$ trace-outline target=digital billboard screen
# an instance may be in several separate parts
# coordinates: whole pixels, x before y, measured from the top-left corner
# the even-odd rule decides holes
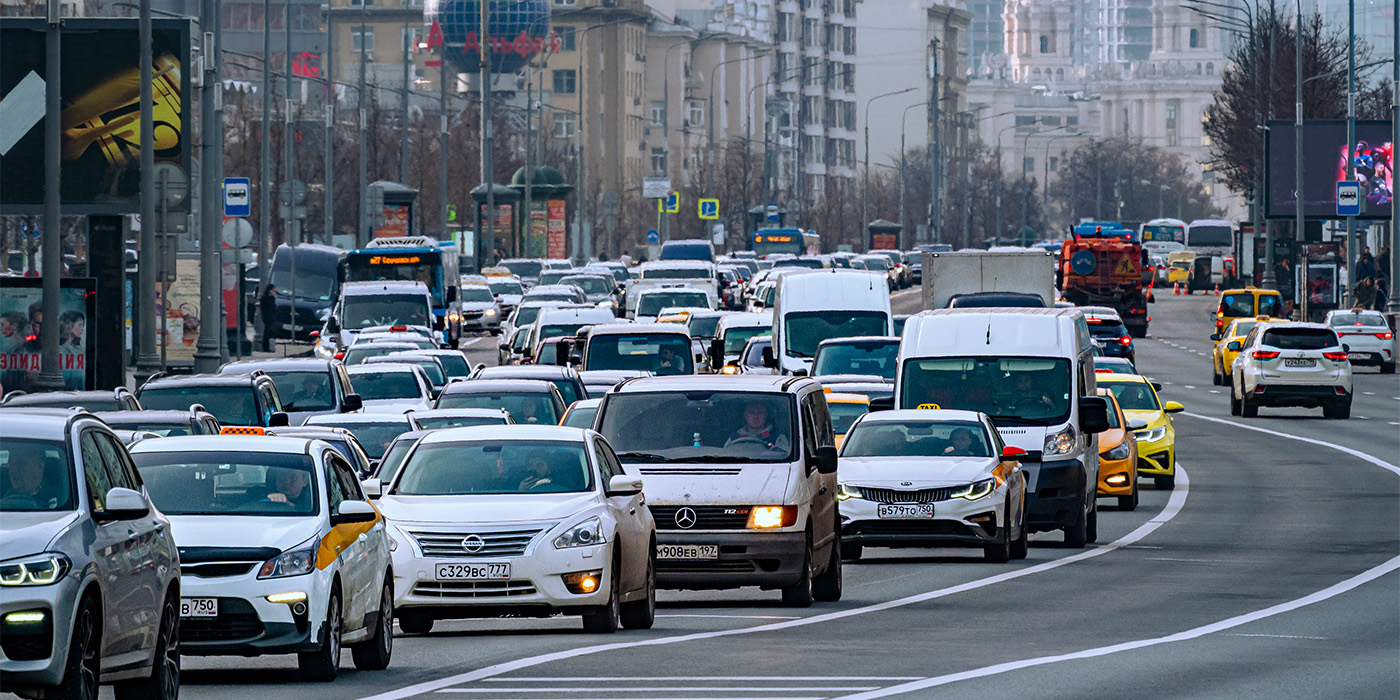
[[[1342,120],[1304,121],[1303,130],[1303,180],[1302,195],[1304,216],[1311,219],[1336,219],[1336,182],[1347,179],[1347,159],[1354,159],[1356,179],[1360,182],[1363,196],[1362,219],[1389,219],[1393,195],[1394,146],[1390,121],[1357,121],[1355,149],[1348,148],[1346,122]],[[1266,150],[1268,177],[1266,209],[1271,219],[1296,217],[1297,191],[1295,180],[1296,133],[1294,123],[1288,120],[1275,120],[1268,123]]]

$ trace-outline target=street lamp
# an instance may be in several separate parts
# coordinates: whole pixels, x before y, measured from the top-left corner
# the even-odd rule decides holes
[[[1159,186],[1159,218],[1165,218],[1164,207],[1164,203],[1163,198],[1165,193],[1171,189],[1169,186],[1164,184]]]
[[[869,107],[876,100],[886,97],[898,95],[914,91],[917,87],[910,87],[905,89],[881,94],[868,99],[864,111],[864,162],[862,208],[862,226],[867,230],[863,236],[866,240],[867,250],[873,245],[873,241],[869,240],[868,225],[869,227],[868,196],[870,160],[869,145]]]
[[[899,222],[902,233],[906,223],[906,180],[905,176],[906,160],[906,141],[907,115],[909,110],[918,107],[924,107],[928,105],[927,101],[906,106],[901,118],[901,131],[899,175],[900,183]],[[867,163],[868,161],[868,139],[867,141]]]
[[[1031,136],[1053,132],[1065,128],[1064,126],[1058,126],[1050,129],[1028,131],[1023,138],[1023,148],[1021,153],[1023,157],[1022,170],[1022,204],[1021,227],[1024,230],[1028,225],[1028,205],[1030,194],[1030,188],[1028,180],[1028,174],[1025,154],[1028,154],[1028,141]],[[1019,237],[1020,231],[1017,232]]]
[[[1042,211],[1048,216],[1048,188],[1049,166],[1049,156],[1050,148],[1054,141],[1062,139],[1078,137],[1083,135],[1076,130],[1063,134],[1054,136],[1047,140],[1043,165],[1044,171],[1044,181],[1042,184]],[[1069,216],[1072,224],[1073,214],[1073,203],[1072,201]]]
[[[706,190],[707,195],[714,196],[714,188],[715,148],[714,127],[715,71],[720,67],[732,63],[754,60],[763,55],[769,53],[771,49],[762,50],[750,55],[719,62],[711,67],[709,97],[707,106],[708,156],[708,168]]]

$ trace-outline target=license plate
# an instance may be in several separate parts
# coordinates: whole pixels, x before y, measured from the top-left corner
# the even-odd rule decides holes
[[[934,504],[878,504],[877,509],[877,517],[885,519],[925,519],[934,517]]]
[[[438,563],[435,568],[435,579],[440,580],[486,580],[509,579],[511,575],[511,563]]]
[[[205,618],[217,617],[218,613],[218,602],[216,598],[182,598],[180,617]]]
[[[718,545],[706,544],[689,544],[685,545],[667,544],[657,544],[656,549],[656,559],[685,560],[713,560],[718,558]]]
[[[1371,356],[1367,353],[1347,353],[1348,360],[1366,360]]]
[[[1316,360],[1304,358],[1293,358],[1289,359],[1285,359],[1284,366],[1287,367],[1314,367],[1316,364]]]

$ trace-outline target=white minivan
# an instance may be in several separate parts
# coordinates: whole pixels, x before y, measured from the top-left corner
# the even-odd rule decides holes
[[[899,350],[894,402],[901,409],[957,409],[987,413],[1006,444],[1028,451],[1022,460],[1027,479],[1027,521],[1030,531],[1063,530],[1066,544],[1081,547],[1097,538],[1096,492],[1099,466],[1097,433],[1108,429],[1107,404],[1097,393],[1092,339],[1080,308],[971,308],[925,311],[907,320]]]
[[[779,277],[775,296],[773,316],[773,365],[781,374],[808,373],[818,345],[826,339],[862,336],[890,336],[894,334],[888,285],[883,275],[855,270],[832,269]]]

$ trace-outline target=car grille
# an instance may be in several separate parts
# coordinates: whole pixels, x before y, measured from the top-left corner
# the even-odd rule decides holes
[[[910,490],[902,490],[882,488],[860,487],[861,494],[864,499],[883,504],[904,503],[927,503],[947,500],[956,487]]]
[[[648,467],[637,469],[641,475],[669,475],[692,476],[731,476],[741,474],[742,468],[698,468],[670,467]],[[603,387],[598,387],[597,395],[600,395],[616,385],[610,384]],[[587,387],[591,396],[596,387]]]
[[[510,580],[506,581],[418,581],[412,589],[412,595],[432,598],[453,599],[505,598],[532,595],[538,592],[530,580]]]
[[[659,531],[728,530],[741,530],[747,528],[751,506],[727,506],[705,505],[686,506],[678,505],[651,505],[649,507]],[[688,509],[694,513],[695,523],[689,527],[682,527],[676,520],[682,509]]]
[[[531,541],[545,528],[532,528],[492,531],[455,531],[449,532],[409,531],[425,556],[450,557],[500,557],[523,556]],[[481,547],[475,551],[468,551],[462,543],[470,538],[481,538]]]
[[[251,639],[260,636],[264,630],[262,622],[249,602],[236,598],[218,598],[218,616],[213,618],[182,618],[180,624],[180,635],[183,642],[224,642]]]
[[[461,318],[465,320],[472,319],[476,319],[482,317],[484,312],[480,311],[461,311]]]
[[[751,573],[755,571],[755,564],[748,560],[712,560],[706,561],[668,560],[658,560],[655,565],[657,572],[662,574],[669,573]]]
[[[844,532],[853,532],[857,534],[868,535],[910,536],[915,537],[921,536],[974,535],[973,531],[963,523],[950,520],[910,520],[868,520],[857,523]]]
[[[240,576],[249,573],[258,564],[241,562],[212,562],[208,563],[181,564],[181,573],[203,578],[211,578]]]

